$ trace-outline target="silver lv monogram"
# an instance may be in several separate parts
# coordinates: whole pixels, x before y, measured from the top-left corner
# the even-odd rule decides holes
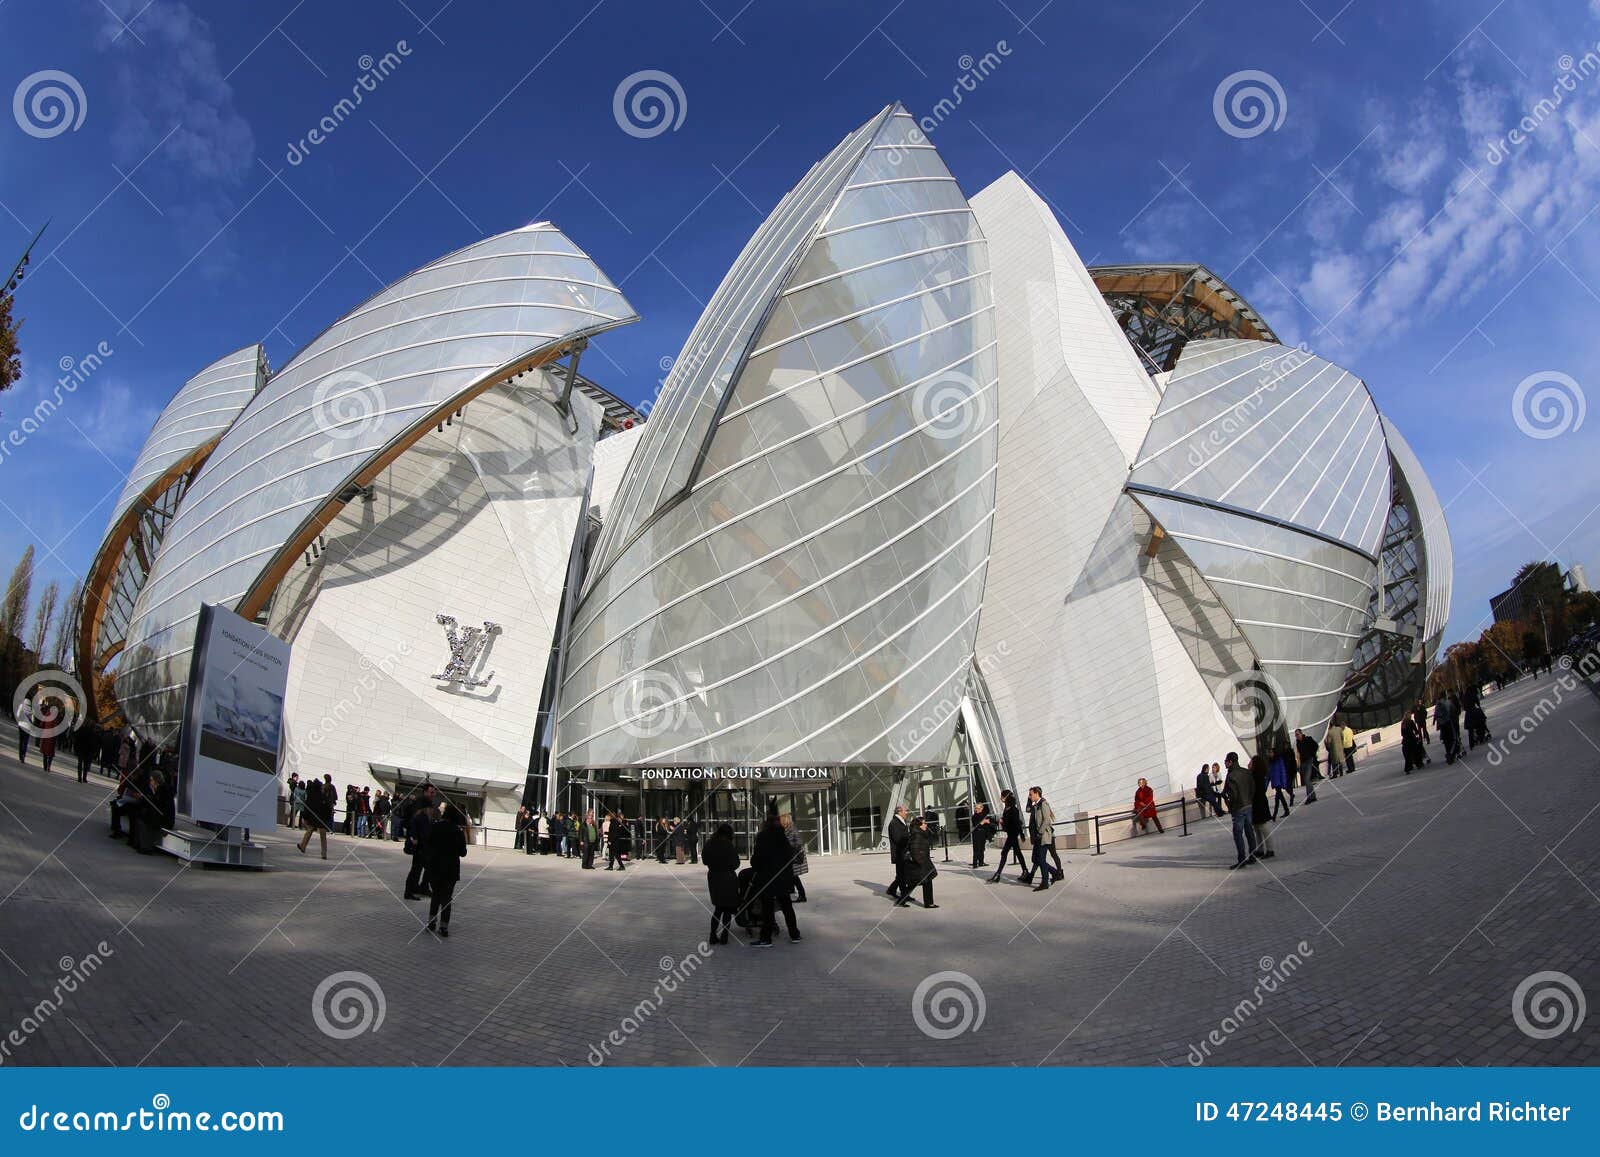
[[[484,686],[493,681],[495,673],[489,672],[484,678],[474,678],[471,671],[484,651],[491,637],[501,632],[501,625],[486,621],[482,628],[475,627],[459,628],[457,621],[452,615],[438,614],[435,620],[445,628],[450,657],[443,671],[431,678],[455,684],[466,690]]]

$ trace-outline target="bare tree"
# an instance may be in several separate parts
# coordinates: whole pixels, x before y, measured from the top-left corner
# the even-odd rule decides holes
[[[80,624],[83,583],[81,579],[75,581],[69,592],[60,628],[58,632],[52,658],[53,665],[63,669],[72,669],[75,665],[73,661],[76,638]]]
[[[46,645],[55,622],[60,593],[58,581],[52,580],[46,584],[39,598],[34,617],[29,649],[33,652],[36,663],[43,664]]]

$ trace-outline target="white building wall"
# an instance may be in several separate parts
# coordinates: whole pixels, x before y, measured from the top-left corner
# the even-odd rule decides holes
[[[583,397],[573,399],[581,422],[577,443],[563,432],[543,382],[536,390],[492,390],[442,433],[431,433],[379,477],[372,503],[352,502],[324,536],[328,545],[313,568],[297,567],[275,598],[271,627],[294,641],[286,704],[283,775],[319,776],[331,771],[342,795],[346,782],[379,789],[368,765],[391,765],[446,781],[455,776],[493,781],[485,801],[484,826],[509,829],[524,788],[567,560],[582,503],[599,406]],[[474,675],[494,674],[490,685],[470,690],[436,680],[450,656],[439,613],[454,615],[461,627],[501,624]],[[498,831],[491,842],[510,844],[510,833]]]
[[[1221,763],[1228,751],[1237,751],[1242,759],[1247,753],[1230,728],[1215,698],[1149,588],[1144,588],[1146,620],[1157,678],[1168,775],[1166,782],[1150,777],[1158,795],[1167,792],[1192,791],[1200,763]]]

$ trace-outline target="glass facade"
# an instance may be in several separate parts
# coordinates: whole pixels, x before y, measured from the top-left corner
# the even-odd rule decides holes
[[[996,354],[985,243],[959,189],[908,113],[896,105],[853,134],[785,198],[734,267],[697,330],[728,338],[718,317],[756,318],[747,341],[744,326],[670,387],[629,467],[571,636],[557,735],[557,764],[574,767],[748,763],[897,764],[942,759],[962,698],[981,601],[994,499]],[[681,362],[700,353],[694,336]]]

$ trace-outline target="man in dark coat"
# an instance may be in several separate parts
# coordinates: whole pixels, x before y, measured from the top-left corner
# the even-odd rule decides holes
[[[404,896],[405,900],[419,900],[432,894],[431,884],[427,877],[430,855],[428,840],[434,821],[434,790],[431,784],[426,786],[407,827],[407,843],[411,850],[411,866],[405,882]]]
[[[626,870],[628,856],[631,844],[631,832],[630,823],[619,811],[612,816],[607,845],[608,859],[606,870]]]
[[[461,872],[461,860],[467,853],[466,818],[454,804],[448,804],[443,815],[429,824],[425,839],[420,842],[419,853],[427,858],[427,875],[431,890],[427,930],[448,938],[453,906],[453,894]],[[432,818],[432,805],[418,811],[419,816],[425,814]]]
[[[756,838],[751,854],[751,866],[754,871],[751,895],[760,904],[761,920],[760,938],[752,946],[771,947],[776,929],[776,910],[782,909],[790,940],[798,942],[801,938],[790,896],[794,888],[794,878],[791,866],[792,849],[776,814],[769,816]]]
[[[986,852],[988,844],[996,829],[995,820],[984,803],[977,803],[971,818],[972,869],[986,867]]]
[[[700,828],[698,820],[691,816],[684,821],[683,828],[690,864],[699,864],[699,842],[698,835]]]
[[[1230,814],[1237,859],[1232,868],[1239,868],[1255,862],[1254,854],[1255,840],[1253,824],[1253,805],[1254,785],[1249,771],[1239,763],[1237,753],[1229,752],[1226,757],[1226,777],[1223,790],[1223,796]]]
[[[906,890],[904,883],[904,876],[901,865],[909,829],[906,819],[909,810],[903,805],[898,805],[887,829],[887,838],[889,846],[890,862],[894,869],[894,877],[886,892],[888,897],[896,901],[900,900]]]
[[[897,907],[909,906],[910,891],[920,884],[922,891],[922,905],[926,910],[939,907],[933,900],[933,880],[938,871],[931,858],[931,841],[926,816],[917,816],[911,821],[902,858],[904,884],[900,898],[896,902]]]

